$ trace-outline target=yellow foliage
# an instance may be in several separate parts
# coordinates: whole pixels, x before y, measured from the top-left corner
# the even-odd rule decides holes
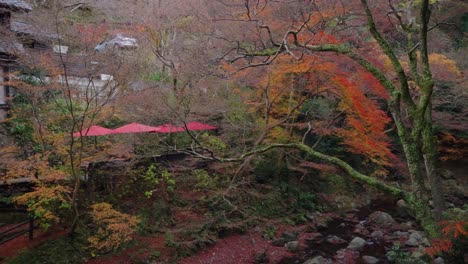
[[[56,212],[60,209],[65,209],[70,208],[69,198],[68,194],[72,191],[68,187],[60,185],[54,186],[40,186],[35,188],[34,191],[26,193],[18,197],[14,198],[14,202],[20,205],[28,206],[28,211],[32,214],[34,218],[38,220],[41,227],[47,228],[53,223],[57,223],[60,219]]]
[[[112,205],[105,203],[99,203],[91,206],[92,212],[91,210],[92,221],[97,231],[94,235],[88,238],[89,247],[94,253],[92,254],[109,252],[118,249],[123,244],[132,240],[132,237],[139,222],[137,217],[119,212],[112,208]]]

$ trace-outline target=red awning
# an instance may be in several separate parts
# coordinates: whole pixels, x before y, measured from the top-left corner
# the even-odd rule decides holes
[[[180,132],[185,131],[185,128],[180,126],[174,126],[171,124],[163,124],[165,125],[157,126],[158,130],[153,132],[166,133]]]
[[[105,128],[100,126],[92,126],[87,129],[83,129],[81,132],[77,132],[73,133],[73,137],[88,136],[100,136],[104,135],[113,134],[114,132],[114,130]]]
[[[159,132],[159,127],[154,127],[141,124],[137,123],[130,123],[130,124],[123,126],[113,130],[113,134],[133,133],[156,132]]]
[[[198,122],[191,122],[186,124],[187,129],[193,131],[211,130],[215,130],[218,128],[207,124],[206,124]]]

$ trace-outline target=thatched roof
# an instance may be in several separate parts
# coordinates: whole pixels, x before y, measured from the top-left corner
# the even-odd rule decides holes
[[[52,30],[48,30],[38,25],[32,25],[31,23],[27,23],[20,21],[12,21],[11,20],[10,25],[11,30],[17,33],[30,35],[36,37],[43,37],[51,39],[57,39],[59,38],[58,34],[50,32]]]
[[[32,10],[32,8],[29,4],[22,0],[0,0],[0,7],[17,11],[23,11],[28,12]]]

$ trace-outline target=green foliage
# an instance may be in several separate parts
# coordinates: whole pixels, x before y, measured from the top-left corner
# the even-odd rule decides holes
[[[168,82],[170,77],[161,72],[155,72],[150,74],[149,74],[146,76],[145,77],[146,80],[154,82]]]
[[[386,253],[387,258],[391,261],[395,262],[396,263],[404,263],[409,259],[411,255],[409,252],[405,251],[402,250],[400,243],[396,242],[392,247],[391,250]]]
[[[157,186],[163,184],[165,185],[165,190],[163,190],[169,193],[173,193],[175,189],[176,185],[176,182],[174,177],[170,174],[168,170],[163,168],[163,169],[159,168],[153,164],[151,164],[146,171],[144,175],[144,179],[146,183],[150,186]],[[153,190],[145,191],[145,195],[149,198],[152,196]]]
[[[165,245],[169,247],[178,248],[179,246],[179,242],[176,241],[174,234],[170,233],[171,232],[166,232],[164,236],[165,240]]]
[[[276,226],[268,226],[264,229],[263,233],[264,238],[271,240],[275,239],[277,230]]]
[[[206,133],[202,135],[201,140],[203,146],[213,151],[217,151],[219,152],[223,151],[227,149],[227,145],[219,138]]]
[[[64,237],[54,240],[48,240],[43,244],[35,248],[23,251],[15,257],[6,262],[10,264],[80,264],[86,262],[86,258],[89,256],[84,246],[84,241],[82,236],[78,235],[72,239],[68,237]]]
[[[34,130],[31,123],[28,119],[20,117],[13,117],[15,118],[11,118],[8,122],[8,131],[10,135],[14,137],[16,144],[23,147],[34,143],[34,135],[33,137]]]
[[[71,206],[69,198],[68,199],[70,190],[66,187],[59,185],[52,185],[50,186],[42,186],[36,187],[34,191],[26,193],[20,196],[14,198],[15,203],[25,206],[26,205],[30,214],[34,218],[41,228],[47,229],[54,223],[59,222],[63,215],[67,215],[70,211]]]
[[[192,172],[192,176],[195,178],[196,182],[195,187],[200,190],[210,189],[214,189],[216,186],[216,179],[209,175],[207,171],[202,169],[197,169]]]

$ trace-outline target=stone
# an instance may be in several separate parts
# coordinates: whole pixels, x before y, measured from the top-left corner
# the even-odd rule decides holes
[[[358,224],[354,226],[353,233],[357,233],[356,234],[365,236],[369,235],[370,232],[361,224]]]
[[[358,257],[359,259],[360,254],[359,252],[348,248],[344,249],[342,249],[337,251],[335,256],[334,257],[335,262],[333,263],[357,263]]]
[[[369,215],[369,222],[370,222],[383,226],[388,226],[396,223],[396,222],[392,217],[390,214],[380,211],[376,211]]]
[[[364,263],[369,264],[374,264],[379,262],[379,259],[375,257],[371,256],[363,256],[362,259]]]
[[[420,245],[423,241],[424,237],[423,236],[419,231],[413,230],[409,230],[410,234],[407,241],[406,240],[406,245],[416,247]]]
[[[295,241],[297,238],[297,234],[296,234],[292,232],[284,231],[286,232],[283,232],[280,238],[276,239],[271,243],[275,246],[276,246],[280,247],[286,245],[284,244],[292,241]]]
[[[299,251],[299,241],[290,241],[292,242],[287,242],[285,245],[286,249],[290,252],[294,253]]]
[[[419,241],[413,238],[409,238],[406,242],[405,244],[409,246],[415,247],[419,246]]]
[[[332,263],[327,259],[325,259],[325,258],[321,256],[319,256],[309,259],[305,262],[302,264],[325,264]]]
[[[373,231],[370,235],[374,240],[382,240],[384,237],[384,233],[380,230],[375,230],[377,231]]]
[[[340,238],[340,237],[334,235],[332,236],[327,237],[326,241],[329,243],[334,244],[341,244],[346,242],[345,240]]]
[[[433,264],[445,264],[445,262],[443,258],[441,257],[437,257],[437,258],[433,260]]]
[[[359,237],[355,237],[349,244],[347,247],[349,249],[353,250],[358,251],[362,250],[367,243],[365,240]]]
[[[285,242],[287,242],[292,241],[297,239],[297,234],[296,234],[292,232],[290,232],[286,231],[282,233],[281,238],[282,238],[288,241]]]
[[[431,245],[431,243],[428,238],[424,237],[422,241],[422,244],[427,247],[430,247]]]
[[[264,252],[259,252],[255,253],[254,260],[255,258],[255,263],[268,263],[269,261],[268,255],[267,252],[263,251]]]
[[[408,232],[400,231],[395,231],[393,234],[393,235],[401,237],[406,237],[408,236]]]
[[[316,218],[314,214],[309,212],[305,214],[305,217],[307,220],[312,222],[315,221]]]
[[[318,221],[316,224],[317,230],[324,230],[328,228],[328,223],[325,221]]]
[[[403,199],[399,199],[396,204],[396,208],[398,215],[403,216],[401,217],[406,217],[411,215],[411,211],[407,203]]]

